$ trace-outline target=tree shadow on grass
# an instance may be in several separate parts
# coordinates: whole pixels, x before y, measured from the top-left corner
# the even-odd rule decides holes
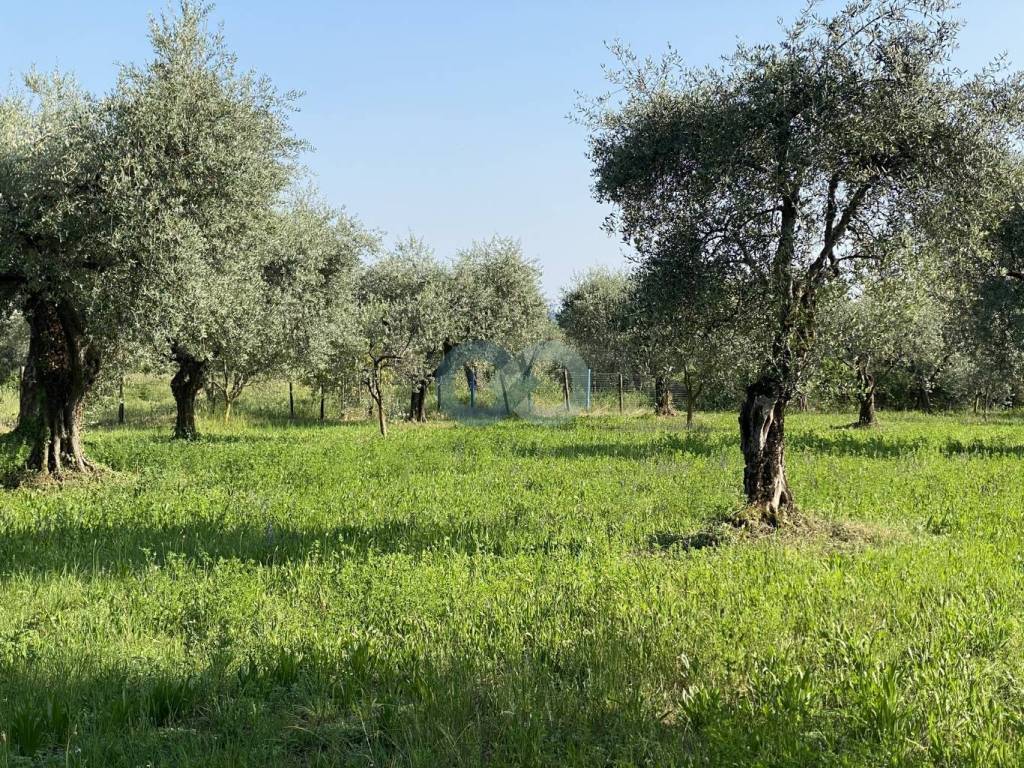
[[[249,524],[224,525],[207,520],[162,525],[150,523],[45,523],[32,530],[0,530],[0,577],[16,573],[74,573],[80,576],[133,573],[152,565],[161,565],[173,559],[203,565],[233,559],[264,566],[305,561],[312,557],[349,557],[358,559],[389,554],[419,555],[434,551],[456,552],[469,555],[506,556],[524,554],[552,555],[559,554],[580,555],[588,546],[586,535],[568,532],[553,536],[538,529],[534,536],[511,516],[490,522],[390,520],[374,524],[311,526],[299,529],[271,520]]]
[[[728,435],[699,431],[675,432],[658,436],[654,439],[638,441],[589,443],[585,442],[554,446],[537,444],[513,446],[512,452],[523,458],[565,459],[618,458],[629,460],[644,460],[681,454],[699,456],[716,456],[733,449],[738,449],[738,438]]]
[[[522,649],[506,659],[500,649],[453,643],[443,655],[396,635],[381,646],[354,635],[337,643],[316,635],[284,645],[273,635],[255,646],[239,640],[202,655],[198,672],[156,662],[128,665],[88,649],[64,655],[64,668],[18,659],[0,665],[0,723],[6,727],[0,758],[13,755],[62,762],[66,748],[82,763],[107,765],[489,765],[806,765],[831,763],[853,737],[864,752],[884,757],[884,746],[867,727],[852,733],[844,723],[870,722],[871,701],[849,701],[847,710],[858,717],[833,718],[821,712],[805,672],[777,661],[742,695],[687,667],[681,679],[675,654],[658,655],[636,625],[619,625],[614,612],[600,607],[574,642],[546,639],[545,633],[512,634],[503,640]],[[822,737],[804,738],[812,726]]]
[[[992,444],[977,440],[967,443],[956,440],[949,440],[943,448],[942,453],[949,458],[965,456],[970,457],[974,456],[987,458],[998,457],[1005,457],[1020,458],[1024,457],[1024,445],[1014,445]]]
[[[921,438],[896,438],[870,434],[863,429],[853,430],[842,427],[828,435],[793,432],[786,435],[787,448],[831,455],[856,456],[884,459],[910,455],[927,448],[929,444],[928,440]]]

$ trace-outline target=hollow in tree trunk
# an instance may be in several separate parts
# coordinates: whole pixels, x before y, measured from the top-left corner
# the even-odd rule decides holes
[[[86,336],[80,317],[69,304],[33,297],[26,304],[26,315],[30,325],[29,367],[32,372],[32,383],[28,388],[34,392],[35,404],[25,412],[22,432],[31,441],[31,450],[27,465],[30,470],[60,476],[70,473],[87,473],[96,468],[85,456],[81,437],[85,397],[92,387],[100,370],[100,356]]]
[[[206,360],[200,360],[176,343],[172,350],[172,359],[178,364],[178,369],[171,381],[171,388],[176,404],[176,418],[174,438],[190,440],[198,437],[195,415],[195,401],[205,382],[208,364]]]
[[[671,390],[668,385],[666,377],[658,375],[655,379],[655,411],[657,416],[675,416],[675,411],[673,405],[673,398]]]
[[[744,457],[744,488],[748,504],[760,512],[761,521],[774,526],[779,525],[785,513],[793,507],[794,501],[786,476],[784,450],[784,422],[789,396],[782,384],[768,375],[764,375],[749,387],[739,417],[742,450]]]

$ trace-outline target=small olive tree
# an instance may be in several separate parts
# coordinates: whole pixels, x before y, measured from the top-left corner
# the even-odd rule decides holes
[[[635,353],[630,332],[630,311],[634,283],[629,273],[598,268],[577,277],[572,285],[562,292],[556,320],[567,340],[594,370],[620,373],[627,376],[633,373]]]
[[[446,285],[443,269],[427,246],[419,239],[411,237],[398,243],[392,252],[366,266],[360,276],[357,290],[359,335],[361,339],[364,382],[375,407],[381,436],[387,437],[387,388],[393,377],[409,381],[419,376],[428,368],[430,358],[441,345],[444,338],[447,302],[445,297]]]

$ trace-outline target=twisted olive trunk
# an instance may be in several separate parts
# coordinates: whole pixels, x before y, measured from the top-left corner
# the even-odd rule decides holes
[[[748,503],[759,510],[763,521],[775,526],[780,523],[782,513],[793,507],[794,499],[786,477],[784,449],[784,425],[789,396],[787,389],[780,380],[768,375],[764,375],[749,387],[739,417],[741,447],[744,457],[744,488]]]
[[[179,345],[175,344],[172,349],[172,359],[178,364],[178,369],[171,381],[171,389],[176,403],[176,417],[174,439],[192,440],[198,437],[195,414],[195,405],[198,394],[203,388],[207,373],[208,362],[197,358]]]
[[[666,377],[662,375],[655,376],[655,411],[657,416],[675,416],[675,411],[673,405],[673,398],[671,390],[668,385]]]
[[[85,398],[95,382],[100,369],[100,356],[86,336],[79,314],[67,302],[55,302],[36,296],[29,299],[26,305],[26,316],[30,324],[29,379],[24,389],[20,429],[32,444],[27,466],[32,470],[57,476],[69,473],[88,473],[96,468],[86,457],[82,441],[82,428]]]
[[[877,423],[875,406],[876,378],[868,369],[867,364],[859,361],[857,368],[858,387],[857,398],[859,406],[858,427],[871,427]]]

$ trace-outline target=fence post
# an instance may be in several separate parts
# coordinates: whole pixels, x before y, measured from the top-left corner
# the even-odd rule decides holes
[[[323,385],[321,383],[320,390],[320,409],[319,420],[322,424],[325,420],[325,393]]]
[[[437,401],[437,409],[440,413],[442,405],[441,380],[438,378],[435,382],[436,393]]]
[[[570,411],[570,397],[569,376],[567,368],[563,368],[562,374],[562,378],[564,406],[566,411]]]
[[[289,399],[289,418],[294,420],[295,416],[294,399],[293,388],[293,384],[290,379],[288,383]]]
[[[591,398],[592,376],[592,369],[588,368],[587,370],[586,403],[586,410],[589,412],[591,409]]]
[[[125,406],[124,383],[124,376],[122,375],[119,380],[119,397],[118,420],[119,425],[125,425]]]
[[[505,376],[503,371],[499,371],[499,378],[501,386],[506,417],[511,416],[511,411]]]
[[[619,372],[618,377],[618,398],[619,412],[621,416],[624,411],[624,387],[623,374]]]

